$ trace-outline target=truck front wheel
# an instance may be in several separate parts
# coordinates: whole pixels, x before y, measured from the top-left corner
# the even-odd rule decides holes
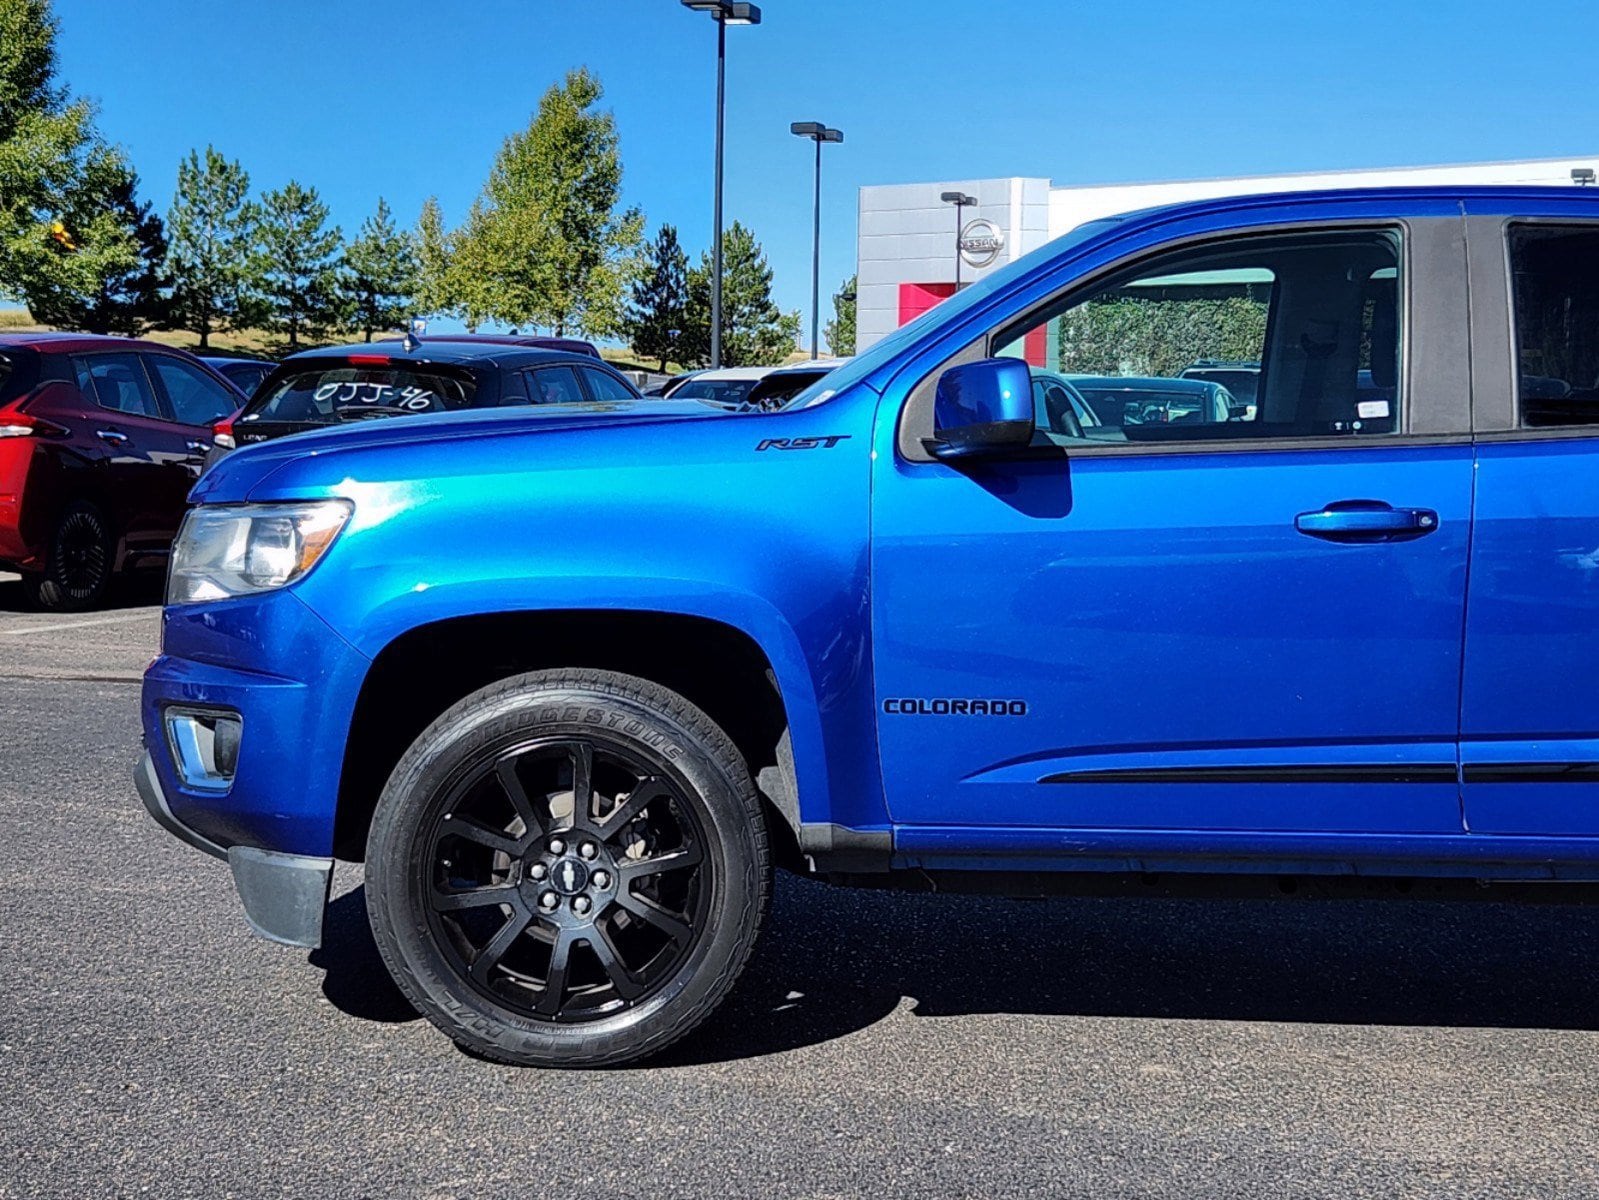
[[[566,670],[519,675],[475,692],[444,713],[412,745],[392,772],[375,812],[367,847],[367,902],[376,941],[391,975],[420,1011],[461,1045],[495,1060],[541,1066],[596,1066],[632,1061],[660,1050],[695,1028],[724,998],[749,957],[769,900],[770,860],[764,821],[746,766],[727,736],[687,700],[647,681],[602,671]]]

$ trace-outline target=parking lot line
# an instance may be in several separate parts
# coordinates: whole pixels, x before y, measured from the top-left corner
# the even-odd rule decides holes
[[[81,621],[58,623],[0,630],[0,636],[11,636],[23,634],[51,633],[60,631],[148,619],[151,615],[147,610],[115,616]]]

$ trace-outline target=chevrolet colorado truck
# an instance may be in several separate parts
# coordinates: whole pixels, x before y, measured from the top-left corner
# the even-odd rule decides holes
[[[364,861],[366,902],[382,958],[412,1003],[457,1042],[498,1061],[571,1066],[624,1062],[659,1050],[707,1019],[738,977],[761,928],[775,866],[846,882],[1045,893],[1072,885],[1299,880],[1541,886],[1599,881],[1599,196],[1574,188],[1313,192],[1204,201],[1094,222],[987,276],[768,413],[645,400],[469,411],[306,434],[239,450],[197,483],[171,562],[160,655],[145,673],[138,789],[157,822],[227,862],[252,927],[291,946],[317,945],[335,858]],[[1035,402],[1033,375],[1172,379],[1202,360],[1259,363],[1255,404],[1146,422],[1108,407],[1089,437],[1070,411]]]

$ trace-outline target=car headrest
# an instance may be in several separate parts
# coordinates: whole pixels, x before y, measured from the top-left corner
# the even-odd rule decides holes
[[[1370,334],[1372,383],[1378,388],[1393,388],[1397,380],[1398,356],[1397,291],[1396,281],[1386,281],[1375,292]]]

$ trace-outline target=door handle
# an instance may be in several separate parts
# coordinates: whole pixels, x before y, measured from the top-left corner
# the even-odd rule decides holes
[[[1439,520],[1436,511],[1423,508],[1395,507],[1380,501],[1353,500],[1331,503],[1316,511],[1301,513],[1295,519],[1296,530],[1307,535],[1337,542],[1378,542],[1400,540],[1421,536],[1438,528]]]
[[[186,442],[187,449],[192,453],[203,455],[209,452],[211,448],[209,444],[198,440],[191,439]]]
[[[95,435],[102,440],[113,444],[120,445],[125,443],[129,440],[127,435],[114,430],[101,429],[95,431]]]

